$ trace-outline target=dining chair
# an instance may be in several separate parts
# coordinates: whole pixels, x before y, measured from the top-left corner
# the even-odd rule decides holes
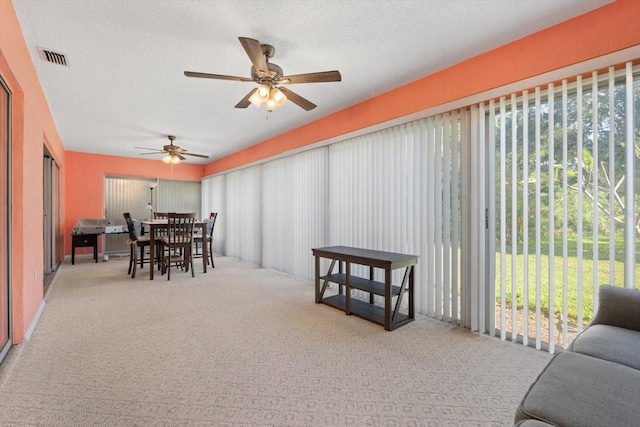
[[[201,230],[198,234],[194,234],[195,252],[193,257],[202,257],[202,253],[198,251],[199,244],[207,244],[208,252],[207,265],[211,264],[212,268],[215,268],[213,257],[213,238],[214,228],[218,213],[216,212],[211,212],[206,226],[206,230]]]
[[[166,236],[167,232],[167,228],[157,228],[155,235],[155,242],[161,242],[164,237]],[[164,220],[168,219],[169,212],[153,212],[154,220]],[[159,254],[157,258],[158,264],[158,270],[162,270],[162,255],[160,255],[162,249],[160,244],[158,244],[157,248],[157,252]]]
[[[131,274],[131,278],[135,278],[136,273],[137,261],[137,251],[135,247],[137,246],[137,245],[136,241],[130,238],[126,240],[126,244],[130,247],[130,258],[129,269],[128,274]]]
[[[192,249],[195,218],[195,212],[193,213],[168,213],[168,220],[167,234],[161,239],[162,269],[162,274],[167,273],[167,279],[170,280],[171,264],[175,265],[188,272],[191,268],[192,277],[195,277],[193,265]]]
[[[140,248],[140,267],[144,268],[144,256],[145,248],[150,246],[150,241],[149,236],[141,236],[137,231],[133,220],[128,212],[123,213],[123,214],[129,233],[129,240],[134,244],[129,244],[130,248],[130,260],[128,274],[131,274],[132,268],[137,261],[137,257],[134,253],[136,247]]]

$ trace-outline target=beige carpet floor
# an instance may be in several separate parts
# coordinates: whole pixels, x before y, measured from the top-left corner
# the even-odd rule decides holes
[[[313,284],[229,258],[216,257],[216,268],[204,274],[198,261],[196,277],[180,272],[149,281],[147,266],[134,280],[127,276],[128,259],[114,259],[96,264],[84,259],[62,265],[46,296],[46,306],[31,340],[13,348],[0,369],[0,425],[83,426],[87,425],[138,426],[511,426],[517,403],[549,359],[550,355],[423,317],[390,333],[377,325],[322,304],[315,304]]]

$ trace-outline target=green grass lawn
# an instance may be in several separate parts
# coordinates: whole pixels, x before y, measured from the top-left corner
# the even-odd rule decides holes
[[[572,255],[567,258],[567,295],[568,319],[570,323],[577,324],[578,316],[578,294],[581,284],[583,315],[583,324],[588,323],[593,317],[593,275],[594,263],[592,259],[582,259],[582,278],[578,277],[578,260],[574,245]],[[565,296],[563,278],[563,272],[564,262],[562,256],[557,256],[558,253],[562,254],[561,246],[555,251],[553,271],[553,308],[555,313],[562,312],[565,302]],[[624,286],[624,263],[620,261],[614,261],[614,283],[610,283],[609,272],[609,259],[597,261],[597,267],[598,275],[596,287],[603,284],[612,284],[616,286]],[[549,255],[541,255],[540,265],[541,307],[543,313],[548,314],[549,310]],[[529,253],[528,260],[528,308],[531,312],[536,310],[536,255]],[[523,308],[524,256],[519,250],[516,272],[517,294],[516,302],[518,310]],[[508,306],[512,304],[512,258],[510,250],[505,257],[506,273],[505,277],[506,285],[506,290],[505,294]],[[500,304],[501,268],[499,251],[496,255],[496,302]],[[636,262],[635,266],[636,282],[636,288],[640,289],[640,263]],[[608,256],[608,249],[601,248],[599,254]]]

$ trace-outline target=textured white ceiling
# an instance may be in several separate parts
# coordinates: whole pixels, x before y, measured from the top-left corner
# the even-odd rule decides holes
[[[188,1],[184,0],[13,0],[26,40],[64,146],[67,150],[136,157],[141,153],[134,146],[158,148],[167,143],[166,134],[176,135],[176,144],[192,152],[211,156],[210,160],[188,159],[191,163],[206,163],[287,131],[517,39],[609,3],[611,0],[307,0]],[[290,102],[268,115],[263,108],[234,109],[234,105],[252,89],[255,83],[188,78],[183,75],[185,70],[250,77],[250,61],[238,40],[239,35],[273,45],[277,51],[271,61],[283,67],[285,75],[339,69],[343,82],[288,85],[291,89],[319,106],[308,113]],[[69,66],[64,67],[40,60],[37,46],[66,54]]]

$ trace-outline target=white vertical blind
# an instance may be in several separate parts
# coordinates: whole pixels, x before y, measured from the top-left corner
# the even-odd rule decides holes
[[[486,245],[488,249],[486,258],[488,274],[487,276],[488,284],[489,305],[489,332],[493,337],[496,332],[496,299],[492,297],[496,294],[496,268],[494,260],[494,255],[496,252],[496,210],[492,207],[496,206],[496,179],[495,168],[496,144],[492,143],[496,140],[496,128],[490,124],[495,122],[495,100],[490,100],[488,113],[489,117],[488,136],[488,141],[483,139],[481,146],[487,148],[488,155],[487,170],[487,191],[485,191],[485,198],[487,205],[485,212],[488,227],[485,234],[487,242]],[[485,136],[481,134],[481,139]]]
[[[592,200],[597,201],[599,197],[599,172],[600,168],[596,166],[599,165],[599,135],[597,131],[597,126],[593,125],[598,123],[598,111],[599,107],[598,98],[598,74],[595,70],[592,74],[591,91],[591,105],[592,115],[591,120],[592,130],[591,135],[592,141],[592,171],[593,175],[592,184]],[[598,203],[592,203],[592,212],[593,217],[592,224],[592,244],[593,248],[592,253],[592,282],[594,285],[598,283],[599,259],[599,249],[598,234],[599,216]],[[592,293],[594,304],[594,310],[597,310],[597,286],[593,286]]]
[[[615,206],[615,187],[616,183],[615,164],[615,132],[609,131],[609,140],[608,152],[609,161],[608,176],[609,212],[614,212]],[[615,123],[615,71],[614,67],[610,67],[608,75],[608,92],[609,100],[608,104],[609,112],[609,123]],[[611,232],[609,236],[609,283],[615,283],[615,233]],[[615,230],[615,215],[609,215],[609,230]]]
[[[225,207],[226,201],[226,175],[220,175],[203,179],[202,184],[202,207],[201,218],[208,218],[211,212],[218,212],[215,225],[213,241],[213,249],[215,253],[226,254],[226,224],[228,215]]]
[[[408,241],[402,239],[403,230],[409,226],[406,213],[410,202],[406,174],[412,170],[412,163],[408,154],[409,143],[404,132],[391,128],[332,145],[328,147],[329,191],[329,244],[362,247],[377,250],[396,252],[408,252]],[[353,266],[353,274],[366,276],[369,272],[358,266]],[[401,280],[402,271],[394,271],[394,280]],[[377,280],[383,280],[383,276],[377,276]]]
[[[327,164],[328,148],[322,147],[263,164],[262,184],[263,198],[263,266],[278,271],[311,281],[314,277],[314,263],[311,254],[312,248],[325,246],[326,223],[325,212],[327,189]]]
[[[577,165],[584,165],[583,140],[584,125],[583,108],[583,85],[582,76],[577,76],[576,85],[576,92],[577,106],[576,110],[577,144]],[[584,308],[583,289],[583,283],[580,279],[577,284],[577,332],[582,332],[584,321],[583,312]],[[583,277],[583,262],[584,250],[583,239],[577,239],[577,274],[579,278]],[[584,172],[582,166],[577,169],[577,179],[576,188],[584,188]],[[584,212],[583,191],[577,191],[577,212]],[[583,216],[578,214],[576,235],[582,236],[584,232]]]
[[[625,146],[625,156],[626,160],[625,171],[626,178],[625,183],[625,207],[624,211],[625,219],[625,241],[624,245],[625,251],[625,266],[624,275],[625,287],[632,288],[636,287],[636,243],[637,236],[640,229],[640,225],[636,222],[640,216],[635,196],[640,189],[635,189],[636,157],[635,152],[638,143],[635,139],[636,132],[635,125],[636,124],[634,107],[635,103],[635,89],[632,62],[627,62],[625,70],[625,85],[626,89],[625,94],[625,139],[627,143]]]
[[[555,310],[554,304],[555,278],[555,235],[556,231],[555,226],[555,173],[556,169],[555,156],[555,134],[554,123],[555,112],[554,89],[554,83],[548,84],[548,145],[548,195],[547,199],[549,212],[548,219],[548,293],[548,317],[549,352],[554,354]]]
[[[500,123],[499,127],[500,131],[500,173],[499,177],[500,189],[499,193],[500,207],[500,264],[501,268],[500,277],[500,283],[501,329],[501,339],[506,339],[507,327],[506,315],[507,313],[507,281],[506,276],[507,270],[506,247],[507,241],[506,232],[507,228],[506,211],[506,185],[507,181],[506,172],[506,160],[507,156],[506,145],[506,110],[505,97],[500,97]]]
[[[146,209],[150,201],[150,193],[149,184],[158,182],[155,180],[141,178],[108,176],[104,178],[105,212],[105,218],[123,220],[123,213],[127,212],[130,213],[132,218],[140,220],[147,219],[151,216],[151,210]],[[123,233],[115,234],[104,234],[105,250],[106,253],[128,252],[129,248],[126,242],[128,235]],[[157,193],[154,189],[154,205],[157,205]]]
[[[512,310],[511,321],[512,341],[516,341],[518,335],[512,332],[517,330],[517,316],[513,315],[516,309],[517,303],[517,284],[519,276],[518,271],[519,266],[518,261],[518,221],[512,221],[510,229],[511,241],[511,300],[510,302]],[[511,129],[511,159],[518,159],[518,128],[516,95],[512,93],[510,101]],[[511,165],[511,218],[518,218],[518,171],[519,167],[518,162],[512,160]]]
[[[562,261],[562,292],[563,298],[562,313],[568,313],[568,291],[569,287],[568,256],[568,235],[569,231],[568,216],[568,200],[569,196],[568,179],[568,167],[563,167],[562,170]],[[567,79],[562,80],[562,165],[568,165],[568,102]],[[562,316],[562,346],[566,348],[568,344],[567,316]]]
[[[536,349],[541,349],[542,340],[541,339],[541,316],[542,298],[541,291],[542,281],[541,236],[541,211],[542,207],[541,192],[541,88],[536,86],[535,91],[535,177],[534,179],[536,184],[535,189],[535,242],[536,264],[536,272],[535,277],[536,281],[535,294],[535,323],[536,327],[535,336],[535,345]]]
[[[529,230],[529,170],[530,157],[529,148],[529,95],[528,90],[523,91],[522,100],[523,121],[522,128],[523,129],[522,154],[524,160],[522,163],[522,196],[523,230]],[[523,269],[522,273],[523,283],[523,289],[522,294],[523,300],[522,304],[523,310],[523,324],[522,331],[529,331],[529,233],[523,233],[522,237],[523,257]],[[527,347],[529,338],[529,333],[523,333],[523,344]],[[492,235],[491,240],[494,240]]]
[[[488,174],[489,187],[497,189],[497,200],[488,199],[490,208],[496,211],[496,230],[489,230],[489,241],[496,239],[500,245],[498,253],[493,249],[487,251],[501,267],[491,299],[499,302],[500,319],[495,321],[501,337],[528,345],[530,338],[535,338],[535,346],[554,353],[556,346],[566,347],[592,318],[598,307],[598,287],[606,283],[640,289],[636,281],[638,266],[636,259],[638,234],[636,223],[638,216],[636,182],[637,141],[634,141],[638,120],[633,109],[640,95],[631,62],[622,67],[610,67],[607,73],[592,72],[588,80],[579,76],[562,80],[561,86],[553,83],[536,87],[532,107],[528,90],[500,97],[499,105],[490,102],[488,113],[477,117],[489,124],[488,134],[500,155],[488,157],[494,162]],[[535,271],[528,266],[534,262],[533,251],[535,251]],[[492,177],[500,181],[493,185]]]
[[[471,190],[469,195],[471,216],[470,223],[470,255],[469,264],[470,277],[476,283],[470,284],[470,328],[475,331],[480,329],[480,301],[484,299],[480,294],[480,283],[482,282],[479,273],[478,257],[473,255],[479,253],[478,248],[480,240],[480,233],[478,221],[479,213],[479,202],[480,194],[476,191]],[[471,130],[471,136],[470,157],[470,185],[473,186],[477,181],[479,173],[479,157],[478,153],[480,149],[478,141],[480,133],[479,126],[474,126]],[[472,106],[471,111],[472,122],[480,124],[479,115],[482,108],[477,106]]]
[[[460,111],[428,118],[331,145],[328,150],[329,244],[365,247],[378,250],[417,254],[420,258],[416,271],[415,303],[417,312],[448,321],[457,322],[460,312],[459,287],[460,268],[458,252],[460,220],[459,183],[462,121]],[[395,271],[393,277],[394,282],[402,281],[402,271]],[[368,274],[355,266],[353,274]]]
[[[157,198],[156,210],[160,212],[195,212],[199,215],[201,208],[202,191],[200,182],[160,179],[157,186],[154,190],[154,198]]]
[[[460,146],[459,156],[460,184],[459,182],[460,190],[459,196],[460,200],[460,258],[461,262],[460,271],[460,285],[459,289],[460,307],[459,317],[462,327],[471,328],[473,323],[477,323],[477,319],[471,318],[471,312],[472,296],[474,288],[477,284],[478,278],[473,276],[469,261],[475,255],[471,243],[472,222],[469,218],[472,213],[471,206],[471,195],[473,192],[473,176],[471,173],[471,165],[472,159],[471,152],[471,148],[474,141],[472,140],[471,111],[461,115]]]
[[[226,174],[226,199],[225,203],[226,213],[226,255],[245,261],[260,265],[262,264],[262,198],[261,189],[262,166],[258,165]]]

